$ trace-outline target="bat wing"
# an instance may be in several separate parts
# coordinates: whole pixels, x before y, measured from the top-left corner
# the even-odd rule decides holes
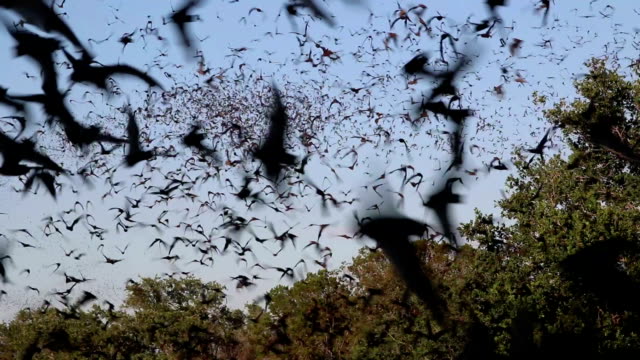
[[[111,75],[121,74],[134,76],[146,82],[150,86],[155,86],[163,90],[164,90],[162,86],[153,78],[147,74],[135,68],[128,65],[113,65],[111,66],[106,66],[102,68],[105,72]]]
[[[135,120],[134,114],[129,109],[129,119],[127,129],[128,137],[128,141],[133,150],[139,150],[140,146],[139,145],[139,132],[140,134],[139,128]]]

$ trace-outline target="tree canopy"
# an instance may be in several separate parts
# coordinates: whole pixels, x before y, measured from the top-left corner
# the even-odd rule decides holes
[[[128,285],[126,300],[122,309],[115,309],[112,304],[95,304],[88,310],[78,310],[71,314],[61,311],[50,305],[45,305],[37,309],[23,309],[12,322],[2,326],[0,338],[0,353],[4,357],[12,357],[42,359],[53,357],[63,359],[93,358],[130,359],[156,359],[160,358],[175,359],[226,359],[234,357],[238,348],[240,331],[244,327],[245,315],[239,310],[231,310],[224,303],[223,289],[217,283],[204,283],[193,277],[177,278],[144,278]]]

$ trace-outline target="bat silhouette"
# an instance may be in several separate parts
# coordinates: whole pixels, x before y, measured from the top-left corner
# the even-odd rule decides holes
[[[127,127],[129,150],[125,157],[125,161],[128,167],[132,167],[141,162],[146,161],[152,159],[154,155],[153,151],[143,150],[141,148],[139,140],[140,131],[135,119],[135,114],[130,108],[128,111],[128,125]]]
[[[425,66],[428,61],[428,57],[426,53],[420,53],[413,58],[405,64],[403,68],[404,72],[411,75],[419,73],[427,73]]]
[[[280,92],[274,87],[274,109],[270,117],[271,123],[267,137],[263,144],[254,154],[257,159],[261,160],[266,169],[266,174],[269,179],[275,183],[277,183],[283,165],[294,165],[296,160],[295,156],[288,153],[284,150],[286,132],[288,123],[288,118],[285,107],[282,103]]]
[[[87,83],[95,86],[100,89],[109,91],[110,87],[108,81],[109,78],[116,75],[126,75],[136,77],[142,80],[152,87],[156,87],[163,89],[161,85],[154,79],[150,76],[135,68],[127,65],[93,65],[94,61],[87,58],[77,59],[63,49],[65,55],[72,67],[72,72],[70,77],[71,81],[81,83]]]
[[[486,0],[486,4],[489,9],[489,11],[491,15],[491,19],[497,20],[501,20],[498,14],[497,13],[497,8],[503,6],[501,7],[507,6],[508,2],[508,0]]]
[[[179,9],[173,13],[170,17],[171,23],[175,26],[177,30],[183,45],[188,49],[190,49],[192,45],[192,38],[187,28],[187,24],[192,22],[199,21],[200,17],[197,15],[190,15],[191,10],[202,2],[202,0],[189,0]]]
[[[17,111],[24,111],[24,105],[19,102],[15,101],[9,96],[8,95],[8,89],[1,87],[0,88],[0,104],[3,104],[12,108]]]
[[[300,8],[306,8],[310,10],[314,16],[326,22],[332,27],[336,26],[335,22],[329,14],[318,6],[313,0],[302,0],[285,5],[289,16],[298,16],[297,9]]]
[[[11,176],[16,176],[23,175],[34,169],[46,169],[61,173],[66,171],[48,157],[38,152],[35,148],[35,144],[32,140],[28,140],[17,141],[0,132],[0,152],[3,156],[3,162],[0,168],[0,174]],[[39,165],[39,167],[33,167],[22,164],[23,160]]]
[[[57,73],[55,67],[54,59],[53,55],[57,50],[61,49],[61,45],[58,40],[51,38],[45,38],[28,31],[19,31],[7,24],[5,24],[9,33],[17,43],[15,50],[16,57],[26,56],[37,62],[41,69],[43,77],[43,88],[45,92],[58,91]]]
[[[30,190],[35,182],[36,179],[39,183],[43,184],[53,198],[56,199],[57,195],[55,179],[54,175],[51,174],[40,169],[36,169],[31,176],[29,176],[25,182],[24,187],[25,185],[24,191],[26,192]]]
[[[55,32],[61,35],[82,51],[85,57],[91,58],[90,52],[85,48],[75,34],[65,22],[53,11],[53,7],[49,6],[42,0],[23,0],[19,1],[4,1],[0,2],[0,6],[13,11],[22,17],[24,21],[41,29],[47,32]]]
[[[428,230],[427,225],[421,222],[400,216],[392,217],[377,217],[363,223],[359,229],[359,233],[375,240],[406,284],[408,288],[416,294],[433,312],[436,320],[442,324],[444,320],[446,305],[437,293],[430,279],[426,276],[421,267],[421,262],[409,240],[409,236],[421,236]]]
[[[199,131],[202,129],[198,126],[194,126],[188,134],[183,137],[183,145],[194,148],[201,153],[212,157],[216,158],[216,150],[208,147],[203,144],[203,142],[205,139],[205,135]]]
[[[619,260],[626,253],[637,253],[637,246],[633,242],[616,238],[602,241],[597,241],[581,249],[564,259],[560,264],[563,271],[562,275],[573,283],[574,288],[594,294],[601,303],[616,312],[633,311],[638,311],[640,302],[640,283],[634,280],[626,271],[621,269]]]
[[[556,128],[552,127],[547,130],[545,134],[536,147],[534,148],[527,149],[527,152],[534,154],[527,164],[528,166],[532,162],[535,157],[535,155],[539,155],[542,161],[544,162],[544,155],[543,155],[546,143],[549,141],[549,136],[551,132]]]
[[[432,209],[435,213],[441,224],[444,234],[449,240],[451,246],[455,249],[457,248],[457,244],[450,218],[450,213],[449,208],[450,204],[456,204],[462,201],[461,195],[452,193],[452,186],[457,181],[463,182],[461,178],[448,178],[442,188],[429,196],[427,201],[423,201],[423,205]]]

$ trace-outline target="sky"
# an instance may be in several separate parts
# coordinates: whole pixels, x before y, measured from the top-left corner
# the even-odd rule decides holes
[[[487,40],[464,30],[465,22],[479,22],[488,16],[483,1],[427,1],[424,19],[441,14],[447,18],[432,22],[436,39],[424,33],[387,50],[367,53],[367,48],[384,48],[383,41],[391,31],[401,39],[408,33],[401,20],[390,29],[398,5],[406,10],[419,2],[364,1],[354,5],[344,1],[327,1],[324,7],[336,16],[334,29],[318,20],[309,22],[308,36],[340,57],[328,66],[314,67],[304,61],[307,51],[320,49],[306,44],[302,56],[296,33],[304,33],[304,18],[290,20],[280,6],[284,1],[208,1],[194,10],[202,19],[192,25],[202,57],[213,73],[230,66],[229,77],[252,74],[239,84],[250,93],[253,84],[274,82],[286,92],[308,89],[308,97],[321,101],[308,111],[318,111],[327,124],[321,135],[329,152],[311,158],[307,177],[334,191],[349,191],[361,200],[355,206],[327,214],[319,207],[284,217],[264,207],[245,214],[242,203],[224,200],[215,210],[199,214],[199,203],[184,199],[135,211],[140,222],[150,222],[167,209],[172,226],[182,221],[196,222],[219,236],[226,233],[216,230],[223,204],[235,209],[242,215],[272,221],[279,233],[292,225],[300,243],[276,257],[277,245],[252,246],[260,262],[271,266],[292,266],[301,258],[306,259],[308,271],[316,271],[314,249],[302,247],[317,236],[318,228],[310,224],[332,223],[323,237],[323,245],[331,247],[333,255],[328,264],[332,269],[349,260],[364,243],[337,237],[353,231],[352,210],[371,216],[377,212],[369,207],[381,200],[370,190],[378,176],[404,165],[411,165],[425,174],[426,185],[419,191],[424,195],[440,183],[447,164],[447,122],[433,120],[416,130],[401,122],[402,116],[410,113],[410,103],[430,88],[427,82],[409,86],[400,68],[417,53],[426,51],[436,67],[440,33],[449,31],[460,39],[456,45],[474,59],[459,83],[464,105],[477,111],[466,130],[466,149],[477,146],[467,157],[463,168],[478,175],[465,174],[465,182],[455,188],[466,200],[452,209],[456,222],[472,220],[475,207],[485,212],[495,211],[494,202],[501,198],[507,172],[484,172],[485,166],[496,155],[507,163],[515,149],[534,146],[547,128],[540,108],[531,104],[533,90],[547,95],[551,101],[575,96],[572,84],[585,71],[584,60],[616,51],[623,67],[637,58],[634,1],[617,1],[612,8],[604,1],[552,3],[548,24],[542,27],[542,14],[535,11],[537,1],[513,1],[499,11],[504,27]],[[119,304],[126,279],[180,271],[192,271],[203,279],[217,281],[228,287],[228,304],[236,308],[255,299],[276,284],[291,284],[274,271],[266,271],[268,279],[251,288],[237,290],[230,276],[253,273],[232,254],[217,256],[212,268],[178,261],[175,265],[158,259],[167,253],[147,245],[157,237],[168,239],[182,233],[182,228],[161,233],[146,226],[123,232],[114,228],[115,207],[125,207],[127,197],[141,196],[141,190],[130,188],[131,175],[149,170],[145,163],[132,169],[118,168],[112,181],[123,181],[125,190],[101,200],[107,188],[104,179],[93,180],[90,187],[78,176],[65,177],[63,190],[56,201],[43,190],[35,194],[18,193],[19,181],[0,177],[0,228],[15,263],[8,270],[12,282],[1,286],[9,293],[0,302],[6,310],[0,316],[5,321],[23,306],[37,306],[55,290],[65,289],[63,273],[94,279],[83,286],[103,299]],[[125,63],[143,69],[167,87],[193,87],[205,78],[196,74],[200,63],[180,45],[172,26],[162,21],[181,2],[68,0],[57,11],[102,64]],[[117,79],[123,94],[106,97],[83,85],[74,85],[69,96],[75,116],[94,121],[94,114],[111,114],[124,103],[143,104],[145,87],[140,81]],[[12,39],[0,30],[0,43],[9,51],[0,51],[0,84],[12,94],[40,93],[38,70],[31,62],[13,56]],[[63,217],[68,221],[87,213],[108,230],[103,240],[89,238],[84,218],[76,231],[48,237],[41,234],[45,216]],[[67,146],[60,147],[57,133],[46,131],[38,138],[43,150],[71,168],[83,163],[90,156]],[[398,199],[385,192],[386,207],[431,223],[436,219],[421,206],[421,197],[407,193],[405,206],[390,205]],[[379,125],[363,117],[344,118],[335,108],[354,113],[357,106],[370,103],[386,115]],[[356,136],[370,136],[378,125],[391,130],[389,145],[361,144]],[[162,187],[161,174],[185,166],[178,158],[153,162],[161,170],[151,173],[151,183]],[[339,182],[324,164],[343,165],[351,163],[350,148],[358,151],[358,166],[354,172],[338,167]],[[224,181],[194,188],[200,202],[211,192],[226,191]],[[166,128],[150,119],[140,119],[160,145]],[[510,43],[516,38],[523,40],[519,53],[513,56],[499,43],[501,35]],[[181,122],[170,129],[181,135],[190,127],[185,114],[172,113]],[[261,104],[246,103],[245,111],[252,116],[264,115]],[[187,247],[175,251],[186,259],[196,258],[196,249]],[[367,95],[353,95],[345,88],[371,86]],[[41,110],[33,105],[28,112],[34,122],[42,121]],[[117,39],[134,31],[134,42],[124,47]],[[159,29],[162,41],[143,31],[148,24]],[[63,254],[72,249],[88,254],[78,261]],[[115,134],[124,133],[125,121],[108,124]],[[401,176],[387,176],[391,189],[399,189]],[[62,215],[79,200],[85,209],[69,215]],[[270,233],[259,220],[253,228],[261,237]],[[102,254],[125,260],[115,265],[105,264]],[[35,239],[11,230],[32,229]],[[23,249],[15,240],[31,243],[38,248]],[[496,96],[494,88],[502,84],[505,96]],[[0,116],[12,116],[10,109],[0,107]],[[40,289],[40,295],[25,289],[26,284]],[[247,232],[237,240],[244,244],[251,237]],[[398,139],[404,139],[412,151],[407,152]],[[508,76],[501,77],[500,67],[509,68]],[[365,54],[359,62],[351,53]],[[118,249],[130,244],[124,256]],[[238,58],[233,49],[245,48]],[[351,107],[345,103],[355,99],[359,103]],[[451,61],[453,54],[447,46],[446,55]],[[263,82],[256,80],[257,73],[265,76]],[[330,105],[336,99],[346,104]],[[50,265],[61,262],[57,271]],[[304,277],[301,266],[297,278]],[[371,73],[383,80],[372,80]],[[518,76],[527,82],[516,83]],[[234,89],[219,89],[226,94]]]

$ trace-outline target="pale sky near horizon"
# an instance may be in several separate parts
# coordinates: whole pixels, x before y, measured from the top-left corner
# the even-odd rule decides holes
[[[553,3],[548,26],[540,28],[541,15],[534,12],[536,1],[513,1],[499,11],[509,29],[509,39],[522,38],[523,45],[518,58],[495,54],[500,51],[498,31],[492,39],[479,39],[476,51],[480,54],[471,69],[464,88],[471,108],[482,102],[478,118],[496,125],[496,138],[481,137],[468,140],[507,160],[521,139],[533,147],[547,127],[540,114],[531,106],[530,95],[535,89],[549,94],[551,99],[574,96],[572,80],[586,69],[581,64],[592,56],[599,56],[615,42],[624,48],[620,62],[626,66],[639,55],[631,43],[636,39],[633,19],[638,17],[632,0],[616,2],[613,10],[603,1]],[[124,261],[113,266],[105,264],[96,248],[100,242],[88,239],[86,232],[60,237],[31,239],[10,233],[11,229],[42,229],[42,218],[73,207],[74,202],[91,200],[95,207],[91,212],[98,222],[107,227],[115,215],[109,208],[123,205],[126,200],[120,195],[101,204],[100,196],[106,188],[98,182],[94,189],[83,188],[79,195],[63,194],[56,202],[42,190],[36,195],[21,196],[11,189],[18,184],[14,179],[0,178],[0,213],[0,233],[34,244],[38,249],[22,249],[14,242],[10,251],[16,265],[8,269],[12,284],[2,285],[9,295],[0,299],[0,320],[6,320],[21,307],[39,305],[52,289],[65,289],[63,270],[76,276],[81,274],[94,280],[82,288],[116,304],[121,300],[123,283],[128,279],[179,270],[192,270],[205,280],[215,280],[228,287],[229,304],[236,308],[260,296],[278,280],[278,272],[268,273],[271,279],[250,290],[236,291],[230,276],[248,272],[230,256],[219,257],[212,269],[182,264],[175,266],[157,260],[163,253],[146,247],[153,238],[164,236],[148,229],[116,234],[112,225],[104,243],[105,254],[121,259],[115,248],[131,244]],[[198,43],[209,66],[215,69],[231,63],[230,48],[248,47],[241,62],[272,76],[277,83],[283,79],[297,80],[293,68],[308,70],[312,75],[298,78],[301,83],[315,76],[334,79],[338,86],[358,86],[362,71],[386,74],[405,82],[399,69],[421,49],[438,57],[437,40],[430,40],[388,53],[389,62],[371,69],[350,59],[347,54],[361,44],[362,38],[349,33],[368,26],[369,10],[381,18],[372,20],[385,32],[396,8],[396,2],[371,0],[362,5],[346,5],[334,0],[326,8],[336,15],[337,28],[332,29],[318,21],[311,22],[310,33],[328,47],[339,50],[343,60],[329,67],[328,74],[314,74],[314,69],[299,60],[299,48],[291,24],[284,13],[278,18],[283,1],[264,2],[243,0],[232,2],[209,0],[193,11],[203,18],[193,25],[194,34],[205,41]],[[99,62],[106,64],[123,62],[143,69],[169,87],[171,82],[160,69],[148,66],[162,49],[156,40],[136,38],[124,51],[117,39],[124,34],[144,27],[149,19],[168,39],[168,55],[162,62],[184,66],[167,70],[191,82],[198,62],[187,57],[177,42],[173,29],[162,23],[162,18],[171,12],[171,3],[148,0],[125,1],[67,0],[63,9],[64,18],[85,45],[90,45]],[[271,256],[274,246],[259,253],[260,260],[273,266],[291,266],[302,256],[299,251],[309,238],[315,239],[317,228],[307,228],[309,224],[331,222],[337,225],[328,232],[324,243],[333,249],[332,268],[350,259],[361,244],[334,236],[348,232],[349,211],[333,214],[332,218],[322,218],[319,211],[288,222],[302,224],[294,231],[301,239],[297,251],[289,251],[277,258]],[[494,201],[500,198],[507,173],[492,172],[455,188],[465,197],[465,203],[454,207],[456,221],[469,221],[475,207],[486,212],[494,211]],[[40,82],[23,74],[37,75],[37,68],[21,59],[14,59],[9,36],[0,30],[0,42],[8,51],[0,52],[0,69],[0,84],[14,94],[39,93]],[[391,164],[382,164],[377,153],[363,153],[368,168],[352,174],[343,172],[345,189],[370,184],[375,171],[375,176],[404,164],[429,169],[434,161],[427,159],[432,143],[416,144],[421,151],[410,158],[395,152]],[[426,1],[425,19],[441,12],[451,24],[463,24],[469,16],[475,23],[488,16],[483,1]],[[520,72],[527,84],[505,83],[506,97],[500,101],[490,90],[502,82],[499,70],[502,64]],[[403,211],[419,219],[425,215],[417,198],[410,200]],[[382,109],[393,112],[398,99],[375,93]],[[487,155],[481,158],[470,157],[466,169],[480,168],[495,155]],[[62,252],[74,248],[89,254],[80,261],[70,261]],[[94,109],[89,104],[79,104],[72,107],[79,115]],[[145,90],[139,82],[120,81],[124,88]],[[203,225],[214,221],[218,214],[207,214],[198,219]],[[41,297],[23,289],[26,285],[41,288]],[[320,163],[316,160],[310,167],[311,172],[322,173]],[[399,5],[406,9],[420,2],[400,0]],[[118,177],[122,179],[143,168],[139,165],[129,172],[124,171]],[[431,170],[429,181],[437,182],[442,173]],[[48,264],[63,262],[61,269],[54,274]],[[286,34],[271,38],[264,33],[277,31]],[[0,107],[0,116],[12,115],[7,109]],[[178,214],[184,203],[169,208]],[[252,7],[259,7],[264,11],[247,14]],[[342,40],[339,46],[330,42],[334,36]],[[32,270],[30,275],[19,274],[24,267]],[[126,92],[133,102],[137,100],[134,92]],[[107,39],[98,45],[88,39]],[[402,32],[400,21],[392,31]],[[544,40],[551,40],[551,48],[543,46]],[[271,216],[263,210],[256,217]],[[40,114],[38,107],[32,107],[31,113]],[[278,232],[287,226],[279,221]],[[183,2],[173,1],[175,8]],[[113,99],[119,105],[124,99]],[[190,254],[191,248],[180,253]],[[381,35],[376,46],[381,47]],[[420,87],[414,95],[426,89]],[[319,266],[309,266],[311,272]]]

